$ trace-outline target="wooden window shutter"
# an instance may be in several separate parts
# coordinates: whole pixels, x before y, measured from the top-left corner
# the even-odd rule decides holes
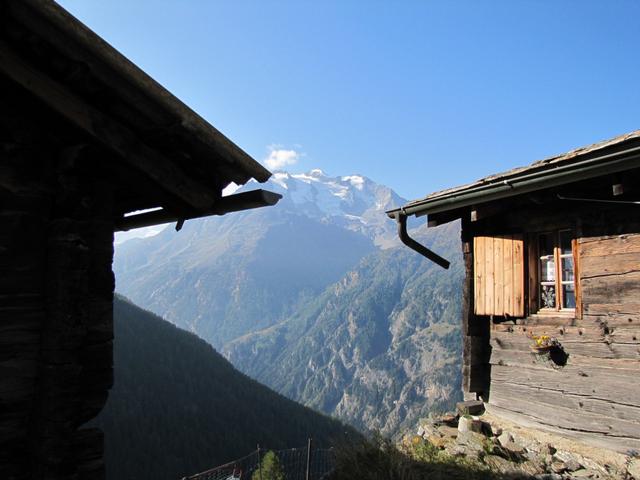
[[[482,236],[474,237],[474,311],[476,315],[490,315],[520,317],[524,317],[524,244],[522,235],[504,235],[500,236]]]

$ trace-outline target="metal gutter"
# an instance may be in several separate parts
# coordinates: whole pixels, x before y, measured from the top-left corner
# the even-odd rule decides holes
[[[620,200],[601,199],[593,198],[568,197],[559,194],[558,193],[557,198],[561,200],[570,201],[582,202],[593,203],[616,204],[631,205],[640,205],[640,201]]]
[[[117,221],[115,227],[115,231],[123,231],[165,223],[178,222],[176,227],[177,231],[181,228],[184,221],[214,215],[223,215],[227,213],[274,205],[282,198],[282,195],[261,189],[245,192],[224,197],[217,201],[212,209],[192,215],[180,215],[163,209],[124,217]]]
[[[564,165],[559,165],[539,171],[510,178],[505,178],[486,184],[437,197],[432,200],[427,199],[387,212],[388,218],[395,218],[395,213],[400,212],[404,215],[414,215],[419,216],[431,213],[437,213],[500,199],[588,179],[603,175],[620,172],[633,168],[640,168],[640,146]]]
[[[448,269],[450,265],[450,262],[429,249],[412,238],[408,235],[406,222],[408,217],[400,212],[395,212],[394,217],[397,223],[399,237],[404,244],[415,251],[437,264],[443,268]]]

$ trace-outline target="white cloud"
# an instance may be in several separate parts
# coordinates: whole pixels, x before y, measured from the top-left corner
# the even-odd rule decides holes
[[[265,165],[272,170],[280,170],[287,166],[296,164],[301,156],[299,152],[293,149],[284,149],[274,145],[269,147],[269,154],[264,161]]]

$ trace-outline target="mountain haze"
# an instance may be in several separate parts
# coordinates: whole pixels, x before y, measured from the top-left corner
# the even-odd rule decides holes
[[[329,176],[317,168],[301,175],[277,171],[264,188],[283,194],[283,199],[274,207],[187,222],[179,233],[169,229],[152,238],[131,240],[117,247],[114,265],[118,291],[141,305],[207,340],[244,372],[284,394],[324,412],[334,414],[363,429],[374,428],[392,434],[431,409],[449,407],[460,395],[459,297],[462,277],[459,248],[459,227],[456,223],[428,230],[423,223],[410,231],[452,261],[452,268],[446,272],[398,243],[395,224],[383,212],[406,202],[392,190],[361,175]],[[242,189],[256,188],[255,182]]]
[[[357,263],[363,253],[374,251],[373,243],[367,238],[339,227],[274,208],[188,222],[178,234],[169,228],[151,239],[134,239],[119,246],[114,264],[118,291],[177,325],[194,332],[219,349],[226,343],[256,329],[270,326],[294,310],[297,303],[318,294],[328,283],[338,280],[344,271]]]
[[[280,193],[284,196],[276,206],[186,222],[180,233],[170,228],[151,238],[130,240],[118,246],[114,263],[118,290],[136,303],[197,334],[219,349],[226,343],[256,329],[268,327],[295,311],[297,304],[320,293],[327,285],[336,281],[365,255],[375,250],[376,246],[397,244],[394,224],[383,213],[405,201],[387,187],[381,186],[360,175],[329,177],[317,168],[306,174],[275,173],[264,188]],[[251,182],[239,191],[255,189],[258,183]]]

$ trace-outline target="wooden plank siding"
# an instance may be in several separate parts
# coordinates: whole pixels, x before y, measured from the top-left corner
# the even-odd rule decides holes
[[[511,246],[510,242],[500,237],[493,237],[493,258],[495,262],[493,266],[494,276],[494,289],[488,289],[494,291],[493,306],[495,312],[505,312],[505,299],[507,292],[505,292],[504,272],[505,268],[511,270],[510,265],[504,263],[504,259],[503,250],[510,250]]]
[[[640,234],[621,235],[583,238],[578,242],[580,262],[580,284],[585,318],[606,322],[609,326],[617,325],[640,326]]]
[[[513,248],[503,248],[503,252],[502,269],[503,273],[504,311],[509,312],[514,310],[514,270],[512,266],[513,264]]]
[[[532,315],[521,320],[495,323],[491,326],[490,387],[485,399],[494,412],[523,423],[534,425],[599,446],[623,452],[631,448],[640,448],[640,234],[576,238],[573,243],[576,285],[576,313],[573,317]],[[532,335],[547,335],[557,338],[567,356],[566,366],[557,365],[531,351]],[[528,253],[529,269],[536,258]],[[529,301],[529,310],[535,312]]]
[[[524,244],[522,235],[503,235],[499,236],[474,236],[474,289],[475,307],[474,311],[476,315],[490,315],[520,317],[524,316]]]
[[[474,265],[473,269],[474,283],[474,313],[478,315],[485,313],[485,296],[484,292],[486,287],[485,274],[485,246],[484,246],[486,237],[474,237],[473,242]]]
[[[541,428],[592,444],[624,453],[631,449],[640,450],[640,219],[637,205],[614,204],[575,200],[609,198],[613,179],[605,176],[586,182],[577,182],[561,190],[548,189],[507,200],[490,201],[474,209],[485,213],[462,217],[462,235],[469,248],[465,252],[465,310],[463,315],[465,395],[472,393],[486,402],[487,410],[527,426]],[[570,231],[574,264],[575,308],[540,310],[539,237],[542,232],[556,235],[561,231]],[[557,338],[567,356],[563,366],[532,352],[532,335],[547,335]],[[625,182],[636,186],[640,181],[640,167],[625,175]],[[572,201],[563,201],[558,195],[576,198]]]
[[[488,410],[526,425],[541,428],[605,448],[623,452],[640,447],[640,222],[632,221],[635,210],[567,203],[543,209],[531,205],[526,212],[512,209],[483,220],[463,221],[463,237],[467,239],[471,256],[465,251],[468,299],[465,320],[464,395],[475,393],[486,402]],[[541,232],[571,229],[576,292],[576,311],[539,312],[537,235]],[[557,338],[568,356],[564,366],[551,363],[532,352],[530,336],[544,334]],[[473,327],[487,324],[487,334]],[[504,232],[525,232],[519,236]]]
[[[483,313],[486,315],[496,314],[494,299],[495,297],[494,292],[498,295],[503,295],[503,292],[496,292],[495,279],[494,272],[496,268],[501,268],[501,259],[496,259],[494,256],[494,238],[490,237],[486,237],[484,244],[485,253],[484,256],[484,271],[485,283],[484,287],[485,302],[485,309]]]
[[[522,236],[513,236],[512,244],[513,250],[512,260],[514,265],[513,270],[513,309],[511,313],[505,311],[505,314],[509,314],[512,316],[520,317],[524,316],[524,257],[524,244]]]
[[[491,379],[489,392],[485,399],[491,405],[511,414],[524,416],[522,419],[570,436],[576,436],[593,444],[620,451],[640,447],[640,346],[637,341],[638,329],[619,328],[609,335],[599,326],[568,326],[547,325],[525,326],[493,325],[491,333]],[[531,352],[529,334],[539,335],[544,333],[560,339],[565,352],[569,355],[565,366],[555,366],[547,359]]]

